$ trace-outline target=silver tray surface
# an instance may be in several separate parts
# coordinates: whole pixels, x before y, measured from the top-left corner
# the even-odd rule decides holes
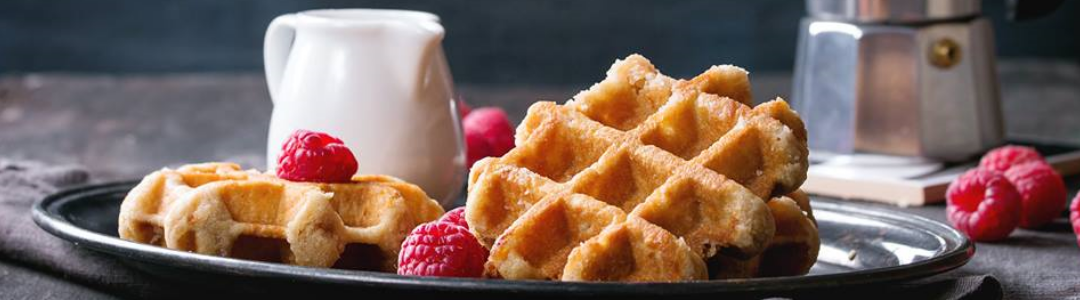
[[[549,297],[616,296],[633,298],[663,296],[711,296],[762,297],[803,295],[846,288],[868,288],[932,276],[963,266],[974,254],[974,245],[961,233],[939,222],[897,211],[847,207],[843,202],[817,201],[813,202],[822,244],[817,263],[808,275],[802,276],[668,283],[591,283],[416,277],[377,272],[314,268],[227,258],[178,251],[126,241],[117,237],[117,216],[123,197],[137,182],[129,181],[91,185],[62,191],[44,198],[33,207],[33,219],[45,231],[82,247],[120,257],[127,264],[161,278],[208,286],[226,283],[232,291],[288,294],[292,292],[316,290],[330,294],[401,295],[431,294],[467,296],[472,299],[527,295]]]

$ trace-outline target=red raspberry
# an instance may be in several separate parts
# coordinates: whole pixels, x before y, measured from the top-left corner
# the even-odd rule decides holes
[[[974,169],[966,172],[950,184],[947,191],[947,217],[954,227],[976,241],[993,241],[1005,238],[1017,227],[1021,217],[1021,198],[1015,189],[1003,175],[989,170],[979,169]]]
[[[492,156],[498,157],[506,153],[514,147],[514,131],[505,112],[501,109],[493,107],[487,107],[474,110],[463,119],[463,127],[467,148],[467,154],[468,166],[470,167],[477,161],[485,157]]]
[[[1045,162],[1042,156],[1034,149],[1029,147],[1009,145],[994,149],[984,155],[981,160],[979,167],[999,172],[1006,172],[1010,167],[1033,161]]]
[[[1072,201],[1070,208],[1070,220],[1074,231],[1074,235],[1077,235],[1078,241],[1078,245],[1080,245],[1080,192],[1078,192],[1076,197]]]
[[[413,229],[402,244],[398,259],[398,275],[404,275],[455,277],[480,277],[483,273],[488,252],[465,227],[445,222],[436,221],[423,224]]]
[[[494,152],[488,142],[483,136],[483,134],[476,130],[463,130],[466,144],[466,151],[467,165],[470,169],[475,162],[486,157],[490,156],[490,153]]]
[[[341,140],[325,133],[303,130],[297,130],[288,138],[283,146],[283,150],[278,159],[277,177],[294,181],[319,182],[329,183],[338,182],[349,182],[358,169],[358,164],[352,152],[345,146]]]
[[[1064,181],[1060,175],[1049,165],[1040,161],[1034,161],[1012,166],[1004,174],[1020,194],[1022,202],[1022,213],[1019,226],[1023,228],[1036,228],[1053,220],[1066,208],[1067,192]]]
[[[437,222],[445,222],[457,225],[464,227],[468,229],[469,227],[465,218],[465,207],[459,207],[445,213]]]

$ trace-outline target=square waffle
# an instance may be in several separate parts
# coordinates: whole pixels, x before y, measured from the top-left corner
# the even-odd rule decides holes
[[[207,163],[184,166],[175,170],[166,168],[148,175],[127,195],[122,204],[119,219],[119,234],[123,239],[197,253],[308,266],[388,271],[393,273],[401,243],[410,230],[421,223],[437,219],[444,212],[441,207],[416,186],[387,176],[355,176],[351,182],[330,184],[293,182],[253,171],[241,171],[238,165],[225,163]]]
[[[808,165],[805,130],[798,115],[779,99],[752,108],[747,72],[735,66],[715,66],[691,80],[676,80],[663,75],[644,56],[632,55],[613,64],[606,78],[564,105],[541,101],[532,105],[516,132],[516,148],[500,158],[487,158],[473,165],[465,216],[478,240],[492,251],[487,264],[487,276],[514,279],[649,281],[669,281],[705,278],[699,267],[707,259],[710,266],[748,269],[744,271],[716,270],[712,274],[757,274],[764,262],[757,263],[778,231],[778,225],[808,217],[801,212],[796,216],[775,210],[765,200],[795,192],[805,179]],[[699,263],[684,263],[687,247]],[[786,197],[776,208],[788,209]],[[591,203],[586,205],[570,205],[566,203]]]

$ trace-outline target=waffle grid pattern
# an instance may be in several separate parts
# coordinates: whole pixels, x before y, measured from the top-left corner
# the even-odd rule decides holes
[[[722,256],[747,265],[742,268],[758,268],[757,257],[767,249],[779,225],[765,199],[781,198],[797,189],[805,179],[807,164],[806,136],[800,118],[780,99],[751,108],[748,75],[744,70],[731,66],[717,66],[688,81],[676,80],[662,75],[644,57],[633,55],[614,64],[605,79],[563,105],[542,101],[533,105],[516,133],[517,148],[502,157],[481,160],[472,169],[466,215],[475,235],[491,250],[487,276],[514,279],[655,281],[706,279],[708,274],[701,271],[702,261]],[[714,277],[754,272],[716,271]]]

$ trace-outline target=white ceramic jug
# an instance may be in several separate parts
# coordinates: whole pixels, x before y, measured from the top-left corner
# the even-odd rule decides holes
[[[444,205],[452,203],[461,191],[465,173],[464,146],[460,126],[452,98],[452,79],[441,46],[444,30],[435,14],[411,11],[363,9],[315,10],[279,16],[270,25],[265,36],[264,59],[269,91],[274,104],[267,147],[268,169],[274,170],[283,141],[296,129],[322,131],[341,138],[359,159],[359,173],[392,175],[418,185],[431,197]]]

